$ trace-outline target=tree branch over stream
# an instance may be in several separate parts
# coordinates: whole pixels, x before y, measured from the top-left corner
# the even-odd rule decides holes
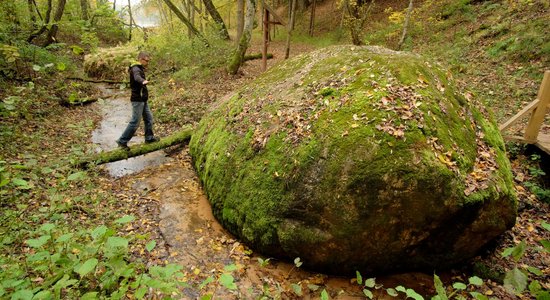
[[[158,142],[147,144],[142,144],[131,146],[129,151],[119,148],[110,151],[98,153],[90,157],[87,157],[75,163],[75,166],[81,168],[86,169],[98,165],[130,158],[138,156],[166,148],[174,145],[188,142],[190,139],[194,130],[191,126],[185,127],[181,130],[167,137],[163,138]]]

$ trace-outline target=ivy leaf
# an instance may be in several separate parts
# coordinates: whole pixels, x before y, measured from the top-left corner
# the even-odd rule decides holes
[[[488,297],[483,294],[482,294],[478,292],[470,292],[470,295],[476,299],[479,300],[488,300]]]
[[[412,299],[419,300],[424,300],[424,298],[422,296],[412,289],[407,289],[406,292],[407,297],[414,298]]]
[[[106,245],[110,248],[115,248],[119,247],[126,248],[128,247],[128,241],[126,238],[118,237],[109,237],[107,240]]]
[[[84,300],[94,300],[98,299],[98,292],[89,292],[85,294],[79,299]]]
[[[91,235],[94,240],[95,240],[104,236],[107,231],[108,228],[104,225],[100,225],[92,231]]]
[[[135,217],[131,215],[126,215],[116,220],[115,223],[120,224],[125,224],[133,221],[134,219],[135,221]]]
[[[542,227],[547,230],[550,231],[550,224],[545,222],[546,221],[542,221],[541,224]]]
[[[11,182],[20,189],[30,189],[32,188],[26,180],[19,178],[15,178],[11,179]]]
[[[323,291],[321,293],[321,300],[329,300],[329,296],[326,290],[324,288]]]
[[[477,286],[482,286],[483,284],[483,280],[480,278],[476,276],[473,276],[468,279],[470,284]]]
[[[225,273],[220,276],[219,281],[222,285],[228,289],[232,290],[236,290],[237,288],[236,284],[234,282],[234,278],[231,274]]]
[[[541,240],[540,242],[542,246],[546,249],[547,252],[550,252],[550,241],[548,240]]]
[[[370,299],[373,299],[373,294],[370,290],[366,289],[363,289],[363,292],[366,297]]]
[[[43,224],[40,228],[40,230],[46,232],[50,232],[54,227],[55,229],[55,225],[50,223],[45,223],[47,224]]]
[[[539,276],[543,276],[544,273],[539,269],[535,267],[529,266],[528,265],[527,270],[530,272],[535,275]]]
[[[156,241],[154,240],[151,241],[146,244],[146,249],[149,253],[150,252],[154,249],[156,245]]]
[[[397,297],[398,296],[398,292],[394,289],[393,288],[389,288],[387,289],[386,290],[387,294],[393,297]]]
[[[83,277],[89,273],[94,270],[98,263],[98,261],[96,258],[92,258],[90,259],[89,259],[76,270],[77,273],[82,277]]]
[[[519,294],[523,292],[527,286],[527,276],[520,270],[516,267],[515,268],[507,272],[506,273],[504,281],[504,287],[510,292],[515,294]]]
[[[526,249],[526,245],[525,241],[522,240],[514,249],[511,254],[516,261],[518,261],[523,255]]]
[[[87,178],[86,173],[87,172],[81,171],[80,172],[72,173],[72,174],[68,176],[67,180],[70,181],[79,181]]]
[[[457,290],[465,290],[467,287],[467,285],[461,282],[456,282],[453,284],[453,288]]]
[[[301,263],[300,257],[296,257],[294,260],[294,263],[297,268],[299,268],[303,263],[302,261]]]
[[[38,248],[42,246],[47,243],[47,241],[52,237],[49,235],[44,235],[36,239],[30,239],[26,241],[27,245],[34,248]]]
[[[58,239],[57,237],[56,243],[64,243],[68,241],[73,237],[73,233],[62,234]]]
[[[291,284],[291,286],[294,292],[297,296],[303,296],[302,288],[301,285],[297,284]]]
[[[236,265],[234,264],[229,264],[231,265],[226,265],[224,268],[224,269],[226,272],[230,272],[234,271],[238,269]]]
[[[375,286],[375,278],[370,278],[366,280],[365,281],[365,287],[372,288]]]
[[[34,295],[35,296],[31,298],[34,300],[45,300],[54,299],[54,298],[51,292],[46,290],[47,291],[41,291],[38,293]],[[85,298],[80,298],[83,299]]]
[[[356,271],[356,279],[358,284],[361,285],[362,285],[362,277],[359,271]]]
[[[34,293],[30,290],[24,289],[25,290],[20,290],[16,292],[12,295],[11,299],[18,300],[31,300],[33,297]]]
[[[402,286],[398,286],[394,289],[397,291],[401,291],[400,292],[406,293],[406,289]]]
[[[435,273],[434,275],[434,284],[436,289],[437,295],[438,295],[440,300],[448,300],[448,298],[444,287],[442,282],[439,277]]]
[[[137,299],[143,299],[144,297],[147,292],[148,288],[145,286],[141,286],[143,287],[138,288],[135,293],[134,295],[136,298]]]

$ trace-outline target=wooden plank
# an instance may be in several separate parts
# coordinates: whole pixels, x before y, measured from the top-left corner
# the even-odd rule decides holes
[[[527,105],[519,112],[504,123],[499,126],[499,129],[501,132],[505,130],[516,122],[530,112],[537,107],[538,103],[540,102],[538,98]]]
[[[510,141],[525,142],[523,143],[527,142],[524,138],[523,136],[511,135],[507,135],[503,136],[503,139]]]
[[[530,119],[525,131],[524,137],[527,141],[536,142],[541,127],[545,117],[547,107],[550,103],[550,71],[546,71],[538,93],[538,100],[540,101],[536,108],[533,112]]]
[[[535,145],[545,152],[549,155],[550,155],[550,135],[546,134],[539,134],[537,142]]]

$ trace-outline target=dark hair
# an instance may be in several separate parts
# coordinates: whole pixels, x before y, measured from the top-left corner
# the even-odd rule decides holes
[[[142,51],[140,52],[139,53],[137,57],[138,60],[143,59],[145,59],[150,58],[150,54],[148,52]]]

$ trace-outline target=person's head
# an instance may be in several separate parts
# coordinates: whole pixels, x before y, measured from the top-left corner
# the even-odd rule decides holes
[[[150,61],[150,57],[149,53],[143,51],[139,52],[137,59],[144,67],[147,66],[149,61]]]

